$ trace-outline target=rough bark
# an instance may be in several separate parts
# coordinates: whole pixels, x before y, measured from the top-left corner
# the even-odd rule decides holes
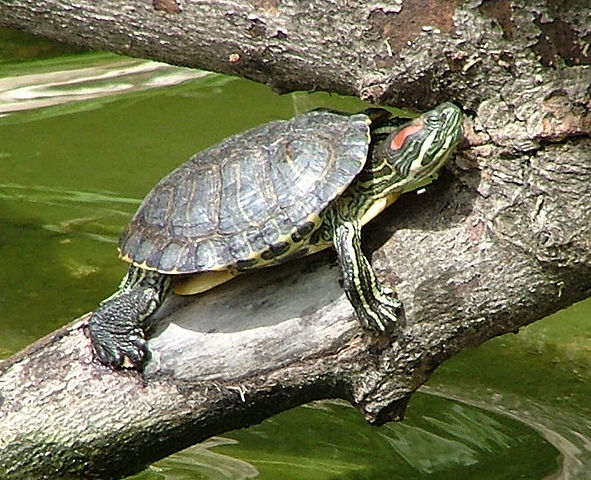
[[[318,398],[341,397],[356,405],[370,421],[381,422],[402,416],[409,397],[440,363],[462,349],[518,328],[591,295],[591,68],[589,62],[591,11],[584,2],[423,0],[373,3],[338,1],[283,2],[278,0],[191,2],[176,0],[91,2],[82,0],[0,0],[0,24],[97,48],[240,75],[273,85],[278,90],[321,89],[359,96],[375,102],[426,108],[442,100],[453,99],[470,111],[464,147],[425,194],[405,196],[364,232],[376,269],[384,279],[396,285],[406,312],[405,336],[391,341],[362,334],[338,285],[338,273],[330,253],[240,278],[207,294],[190,299],[170,298],[160,313],[150,345],[154,355],[143,377],[131,372],[113,373],[94,362],[83,328],[85,317],[0,364],[0,476],[12,478],[119,476],[137,471],[148,463],[211,435],[254,423],[284,409]]]

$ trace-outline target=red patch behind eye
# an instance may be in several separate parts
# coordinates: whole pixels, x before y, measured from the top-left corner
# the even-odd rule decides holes
[[[391,150],[397,150],[401,148],[406,138],[418,132],[424,128],[424,125],[421,123],[417,124],[412,124],[406,127],[400,131],[392,138],[390,146]]]

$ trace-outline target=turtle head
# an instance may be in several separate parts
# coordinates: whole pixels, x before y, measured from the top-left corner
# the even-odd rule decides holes
[[[463,114],[460,108],[451,103],[446,102],[427,112],[415,119],[390,131],[375,151],[380,163],[385,162],[392,171],[393,178],[390,185],[399,190],[408,190],[436,172],[450,156],[462,135],[462,128]]]

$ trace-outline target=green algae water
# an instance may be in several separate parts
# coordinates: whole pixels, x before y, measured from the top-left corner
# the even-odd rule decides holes
[[[6,357],[92,308],[115,289],[127,267],[116,257],[117,236],[153,184],[191,155],[225,137],[258,124],[321,106],[353,111],[364,107],[358,100],[323,94],[277,96],[264,86],[233,78],[110,55],[86,53],[37,61],[0,63],[0,257],[3,271],[0,277],[0,359]],[[591,347],[591,301],[583,302],[522,330],[521,334],[501,337],[447,361],[411,401],[405,422],[373,427],[365,423],[358,412],[340,401],[317,402],[279,414],[256,426],[216,437],[158,462],[132,479],[139,480],[174,479],[291,479],[296,480],[375,479],[479,479],[490,480],[591,479]]]

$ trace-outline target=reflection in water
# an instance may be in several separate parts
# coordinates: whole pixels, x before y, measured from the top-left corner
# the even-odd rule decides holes
[[[101,209],[113,204],[131,204],[137,207],[141,201],[137,199],[124,197],[111,192],[86,192],[41,186],[37,185],[33,186],[10,183],[0,183],[0,198],[14,200],[65,206],[72,203],[85,203]]]
[[[161,63],[113,56],[109,55],[110,60],[94,60],[94,65],[81,67],[74,64],[68,69],[22,74],[0,78],[0,115],[19,111],[35,109],[63,104],[69,102],[86,100],[155,88],[170,86],[209,75],[209,72],[176,67]]]
[[[526,400],[516,395],[495,393],[492,397],[486,392],[481,392],[457,390],[450,386],[436,388],[428,387],[421,387],[421,391],[495,412],[523,423],[539,433],[562,454],[560,471],[543,480],[572,480],[587,479],[591,469],[591,420],[581,417],[579,413],[574,410],[570,411],[566,408],[562,410],[539,403],[531,399]]]
[[[334,480],[338,479],[373,480],[393,479],[424,480],[472,479],[477,480],[540,480],[555,471],[557,452],[535,432],[522,424],[506,417],[460,403],[434,396],[419,394],[412,400],[406,421],[399,423],[390,423],[380,427],[368,425],[357,411],[343,401],[333,400],[318,401],[290,411],[284,412],[247,429],[231,432],[225,435],[239,442],[215,447],[217,453],[240,459],[257,468],[259,480]],[[219,478],[208,473],[212,465],[194,467],[193,474],[196,478]],[[154,465],[161,472],[178,463],[174,455]],[[152,468],[132,480],[159,480]],[[195,451],[199,457],[203,445],[189,448],[182,453],[181,462]],[[235,477],[226,477],[239,479],[242,472],[237,472]],[[172,475],[163,477],[170,480],[177,477]]]
[[[42,228],[58,233],[77,233],[102,242],[115,243],[115,238],[111,228],[104,223],[105,216],[114,215],[127,219],[132,211],[136,209],[140,202],[139,199],[129,198],[110,192],[87,192],[41,186],[37,185],[32,186],[9,183],[0,184],[0,200],[6,200],[15,201],[20,203],[41,204],[45,206],[61,207],[61,211],[85,215],[61,219],[56,223],[43,223]]]
[[[259,473],[257,469],[248,462],[211,451],[213,447],[238,444],[238,442],[232,439],[219,437],[213,437],[196,446],[178,453],[157,465],[152,466],[142,473],[128,478],[128,480],[158,480],[162,479],[173,480],[193,480],[197,478],[205,478],[209,480],[244,480],[257,477]],[[199,477],[195,475],[199,471]]]

